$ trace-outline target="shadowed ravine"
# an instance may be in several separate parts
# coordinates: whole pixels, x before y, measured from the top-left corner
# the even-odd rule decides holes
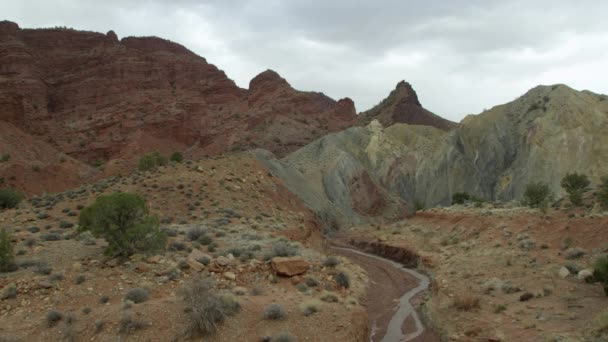
[[[425,328],[416,311],[409,301],[415,296],[429,287],[429,278],[413,270],[405,268],[399,263],[357,250],[352,248],[332,246],[331,248],[334,252],[346,257],[366,270],[370,279],[370,283],[367,292],[366,304],[370,323],[370,341],[376,342],[419,341],[435,341],[439,340],[432,331]]]

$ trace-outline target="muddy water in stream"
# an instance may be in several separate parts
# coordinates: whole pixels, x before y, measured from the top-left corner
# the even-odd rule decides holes
[[[365,303],[368,312],[371,332],[370,341],[377,342],[424,341],[432,342],[441,340],[434,332],[425,328],[418,315],[410,303],[411,299],[428,288],[429,280],[426,276],[410,269],[406,269],[399,263],[357,250],[349,248],[335,246],[330,249],[335,253],[347,257],[368,272],[370,282]]]

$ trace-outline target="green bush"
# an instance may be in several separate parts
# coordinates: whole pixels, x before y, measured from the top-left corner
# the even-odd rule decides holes
[[[0,209],[15,208],[19,204],[22,199],[22,196],[13,189],[11,188],[3,188],[5,189],[0,189]]]
[[[467,201],[470,200],[471,196],[468,193],[464,192],[457,192],[453,194],[452,199],[452,204],[463,204]]]
[[[5,272],[14,271],[16,268],[14,261],[14,253],[11,239],[10,235],[6,229],[2,229],[0,232],[0,272]]]
[[[154,252],[165,248],[167,237],[159,228],[159,223],[157,217],[148,215],[145,199],[135,194],[125,193],[116,193],[109,195],[99,196],[95,203],[81,211],[79,219],[79,231],[89,231],[96,237],[104,237],[108,243],[106,254],[113,256],[127,257],[138,252]]]
[[[334,276],[334,279],[339,286],[347,289],[348,288],[350,287],[350,279],[348,275],[343,272],[340,272]]]
[[[602,178],[602,183],[601,183],[599,191],[597,192],[597,196],[600,203],[604,208],[608,208],[608,176]]]
[[[5,153],[1,155],[0,156],[0,163],[2,162],[6,162],[10,160],[10,154],[6,153]]]
[[[125,297],[125,301],[130,301],[137,304],[137,303],[141,303],[147,301],[149,298],[149,291],[145,289],[141,288],[133,288],[126,293]]]
[[[155,170],[157,167],[167,165],[167,158],[156,151],[153,152],[142,156],[139,161],[138,169],[141,171],[146,171]]]
[[[269,320],[282,320],[286,318],[287,314],[287,313],[280,304],[271,304],[265,309],[264,314],[264,319]]]
[[[568,173],[561,181],[561,185],[564,189],[569,195],[572,204],[576,206],[580,206],[583,204],[582,199],[582,195],[585,190],[590,184],[590,182],[586,175],[582,174],[574,173]]]
[[[179,152],[174,152],[170,157],[170,161],[171,161],[175,162],[180,163],[183,161],[183,155]]]
[[[528,184],[524,193],[523,200],[523,204],[533,208],[537,208],[542,207],[546,205],[550,202],[552,198],[552,194],[547,184],[540,182]]]
[[[596,261],[594,265],[593,278],[594,280],[603,284],[605,294],[608,296],[608,257],[605,256],[600,258]]]

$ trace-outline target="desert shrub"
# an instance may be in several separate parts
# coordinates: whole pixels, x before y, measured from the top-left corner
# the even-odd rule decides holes
[[[317,279],[313,278],[308,278],[306,281],[306,285],[310,287],[317,287],[319,285],[319,281]]]
[[[4,154],[0,155],[0,163],[9,161],[10,159],[10,154],[6,153],[2,153]]]
[[[179,152],[173,152],[170,157],[170,161],[177,162],[177,163],[181,163],[183,160],[183,155]]]
[[[277,304],[272,304],[268,306],[267,306],[265,310],[264,311],[264,319],[269,320],[281,320],[286,318],[287,314],[286,312],[281,305]]]
[[[58,281],[62,281],[64,278],[64,274],[62,273],[56,273],[49,276],[48,280],[54,282]]]
[[[561,181],[561,185],[564,189],[569,195],[571,203],[576,206],[582,206],[582,195],[586,188],[589,186],[590,182],[586,175],[582,174],[574,173],[568,173]]]
[[[321,295],[320,299],[325,302],[328,302],[333,303],[338,302],[338,297],[334,294],[329,292],[325,292]]]
[[[40,240],[45,241],[57,241],[61,240],[61,235],[57,233],[44,233],[40,235]]]
[[[546,183],[539,182],[528,184],[525,190],[523,198],[523,204],[533,208],[537,208],[541,207],[545,205],[551,201],[552,195],[548,185]]]
[[[603,286],[605,294],[608,296],[608,256],[604,256],[598,259],[597,259],[594,265],[593,276],[594,281],[601,282]]]
[[[601,183],[600,188],[597,193],[598,200],[600,203],[604,208],[608,208],[608,176],[602,178],[602,182]]]
[[[466,192],[457,192],[453,194],[452,199],[452,204],[463,204],[467,201],[470,200],[471,196]]]
[[[171,251],[181,251],[186,250],[187,247],[185,243],[181,241],[173,241],[169,243],[168,250]]]
[[[497,304],[499,305],[495,305],[494,309],[494,313],[498,314],[506,310],[507,308],[507,306],[503,304]]]
[[[323,266],[328,267],[335,267],[340,264],[340,262],[338,258],[334,256],[328,256],[323,263]]]
[[[297,255],[299,252],[299,248],[295,245],[290,244],[284,241],[278,241],[272,244],[271,250],[265,257],[266,260],[272,259],[274,257],[288,257]]]
[[[35,273],[45,275],[50,275],[52,272],[52,266],[45,262],[41,261],[36,264],[34,270]]]
[[[74,225],[73,223],[66,221],[60,221],[59,226],[60,228],[64,229],[73,227]]]
[[[206,246],[210,245],[213,241],[213,240],[210,236],[206,235],[202,235],[197,241],[202,245],[206,245]]]
[[[22,196],[12,188],[3,188],[5,189],[0,189],[0,209],[16,208],[22,199]]]
[[[99,196],[95,203],[81,211],[79,219],[79,231],[90,231],[94,236],[105,238],[108,243],[106,255],[127,257],[138,252],[150,252],[164,249],[167,237],[159,228],[158,219],[154,216],[148,216],[148,210],[144,198],[134,194],[124,193],[116,193],[109,195]]]
[[[297,290],[304,293],[308,291],[308,287],[305,283],[301,283],[296,286]]]
[[[339,286],[345,288],[349,288],[350,286],[350,279],[348,275],[343,272],[340,272],[335,275],[334,274],[334,279]]]
[[[202,236],[205,236],[207,232],[205,228],[199,227],[192,227],[187,231],[186,235],[190,241],[195,241],[199,240]]]
[[[47,324],[50,328],[51,327],[58,323],[62,318],[63,320],[63,314],[60,312],[56,310],[51,310],[47,312],[46,319]]]
[[[321,304],[322,303],[317,300],[312,299],[314,300],[309,300],[304,302],[300,304],[300,309],[303,315],[305,316],[309,316],[320,311]]]
[[[476,297],[468,296],[458,296],[454,299],[453,303],[453,307],[457,309],[455,310],[462,311],[466,311],[466,312],[481,308],[480,307],[480,299]]]
[[[17,288],[15,284],[11,283],[5,287],[0,294],[0,300],[13,299],[17,297]]]
[[[130,301],[137,304],[137,303],[141,303],[147,301],[149,298],[149,291],[145,289],[141,288],[133,288],[126,293],[125,297],[125,301]]]
[[[83,275],[79,275],[75,278],[74,282],[78,285],[84,283],[86,281],[86,277]]]
[[[124,311],[118,325],[118,332],[122,334],[129,334],[132,332],[145,328],[147,324],[143,321],[135,319],[130,311]]]
[[[155,170],[157,167],[162,166],[167,164],[167,158],[161,155],[158,151],[151,152],[153,153],[143,155],[139,161],[138,167],[139,171],[146,171]]]
[[[224,320],[226,316],[235,314],[241,307],[234,298],[229,296],[218,296],[212,291],[213,287],[213,280],[210,278],[195,278],[180,290],[180,294],[186,303],[187,307],[187,313],[189,317],[189,321],[186,334],[190,336],[212,334],[217,330],[217,325]]]
[[[296,338],[289,333],[287,332],[282,332],[272,338],[271,341],[272,342],[293,342],[297,341]]]
[[[13,271],[17,268],[14,262],[14,254],[13,247],[10,235],[6,229],[2,229],[0,232],[0,272],[8,272]]]

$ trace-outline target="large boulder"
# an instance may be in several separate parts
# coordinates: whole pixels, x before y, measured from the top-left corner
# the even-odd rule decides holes
[[[309,269],[310,265],[303,258],[299,257],[276,257],[271,260],[271,264],[273,269],[278,275],[291,277],[297,275],[304,273]]]

